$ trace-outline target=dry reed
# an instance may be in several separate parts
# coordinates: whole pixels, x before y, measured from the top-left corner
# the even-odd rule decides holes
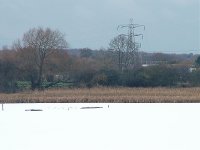
[[[200,88],[115,88],[97,87],[99,88],[94,88],[88,89],[90,88],[64,89],[59,89],[40,91],[29,91],[11,94],[0,94],[0,103],[189,103],[187,102],[200,103]]]

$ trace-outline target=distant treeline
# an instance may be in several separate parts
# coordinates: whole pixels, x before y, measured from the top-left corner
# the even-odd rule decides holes
[[[167,87],[176,86],[200,86],[200,72],[195,62],[198,56],[187,55],[152,53],[141,53],[146,57],[143,57],[143,64],[147,66],[130,69],[119,70],[117,60],[117,52],[109,50],[92,50],[85,48],[87,49],[69,50],[58,50],[47,58],[44,64],[44,72],[42,76],[42,88],[61,87],[82,87],[105,86],[115,86],[138,87],[146,87],[169,86]],[[38,70],[29,50],[4,49],[0,51],[0,92],[13,92],[30,89],[35,89],[34,87],[38,77]],[[148,62],[160,62],[160,64],[148,64]]]
[[[0,52],[0,92],[13,92],[32,89],[33,90],[37,89],[42,90],[47,88],[82,87],[105,86],[117,86],[140,87],[172,86],[200,86],[200,70],[199,72],[200,59],[197,55],[189,54],[179,54],[148,53],[142,52],[138,53],[134,53],[126,50],[130,47],[126,37],[118,36],[111,41],[108,49],[95,50],[87,49],[89,48],[69,50],[67,41],[65,39],[63,34],[57,30],[52,30],[49,28],[44,29],[40,27],[31,29],[24,34],[22,38],[16,41],[12,46],[12,48],[8,48],[4,47]],[[130,45],[133,47],[136,45]]]

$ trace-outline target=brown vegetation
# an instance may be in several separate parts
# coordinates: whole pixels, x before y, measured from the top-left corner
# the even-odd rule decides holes
[[[59,89],[40,91],[36,91],[24,92],[12,94],[0,94],[0,103],[85,103],[114,103],[112,102],[121,103],[152,103],[150,102],[157,103],[174,103],[178,102],[182,103],[187,102],[200,102],[200,88],[110,88],[101,87],[97,88],[91,88],[63,89]]]
[[[76,49],[65,49],[69,46],[63,34],[57,30],[53,30],[49,28],[33,28],[24,33],[23,37],[14,43],[10,49],[4,47],[0,52],[0,92],[8,92],[13,93],[31,89],[34,90],[43,90],[57,87],[61,88],[72,87],[87,87],[89,88],[98,86],[117,87],[195,87],[200,86],[200,67],[198,59],[199,55],[187,54],[174,54],[148,53],[142,52],[138,55],[134,55],[127,53],[127,37],[121,35],[111,40],[110,44],[108,49],[92,50],[88,48]],[[128,98],[125,94],[122,101],[135,101],[132,97]],[[94,101],[92,97],[87,98],[83,101]],[[73,100],[72,98],[64,97],[64,101]],[[115,98],[109,99],[111,101],[120,101],[115,99]],[[82,99],[78,97],[77,101],[82,101]],[[139,61],[139,55],[143,58]],[[18,101],[22,101],[19,98]]]

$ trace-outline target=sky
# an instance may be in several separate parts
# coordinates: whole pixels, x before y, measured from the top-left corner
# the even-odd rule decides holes
[[[49,27],[54,30],[58,29],[60,32],[64,33],[70,48],[89,48],[93,49],[108,48],[110,40],[119,34],[127,33],[126,29],[118,31],[116,26],[123,24],[128,24],[131,17],[135,23],[147,26],[144,32],[142,29],[136,29],[136,33],[140,33],[144,34],[144,39],[138,38],[136,40],[142,44],[141,50],[147,52],[158,52],[181,53],[200,53],[200,0],[0,0],[0,47],[7,46],[11,46],[14,41],[22,37],[25,32],[34,27]]]

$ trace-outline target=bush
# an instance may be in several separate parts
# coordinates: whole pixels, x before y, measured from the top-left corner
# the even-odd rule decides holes
[[[193,86],[199,86],[200,84],[200,70],[198,70],[193,72],[190,74],[189,80],[190,82]]]
[[[92,84],[95,85],[111,86],[114,86],[119,85],[119,78],[120,76],[118,71],[114,70],[113,70],[103,69],[105,70],[101,70],[98,72],[97,73],[94,77],[92,81]]]
[[[0,83],[0,91],[7,92],[15,92],[16,88],[15,82],[16,82],[18,72],[17,68],[15,64],[9,61],[1,61],[0,59],[0,80],[1,78]]]
[[[31,89],[31,82],[29,81],[17,81],[16,83],[16,87],[18,90],[22,90]]]
[[[166,86],[176,86],[177,84],[178,83],[183,82],[187,82],[188,76],[187,72],[182,68],[178,68],[167,66],[150,66],[152,67],[142,68],[138,70],[127,71],[122,74],[121,77],[121,82],[123,86],[136,87],[147,87]]]

